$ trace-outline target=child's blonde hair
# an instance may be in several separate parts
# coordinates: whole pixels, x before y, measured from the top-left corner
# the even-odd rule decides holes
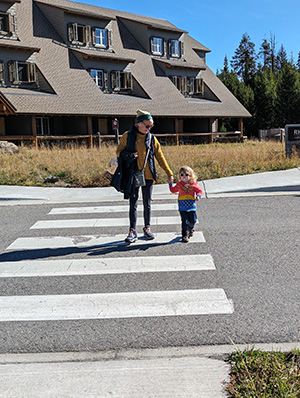
[[[179,177],[180,177],[180,173],[184,173],[189,174],[190,178],[190,182],[192,183],[196,181],[197,181],[197,176],[192,168],[186,165],[185,165],[181,167],[179,171]],[[180,180],[180,178],[178,179]]]

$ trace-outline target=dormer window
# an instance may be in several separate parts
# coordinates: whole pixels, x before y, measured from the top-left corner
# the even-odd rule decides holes
[[[91,40],[91,29],[89,25],[82,25],[75,23],[68,25],[68,34],[69,40],[71,43],[75,43],[74,42],[79,44],[84,45],[90,42]]]
[[[34,63],[24,62],[14,61],[10,61],[9,63],[8,61],[9,75],[9,81],[12,83],[31,83],[36,82],[36,66]]]
[[[151,40],[151,53],[154,55],[163,55],[164,53],[164,39],[162,38],[156,37],[152,37]]]
[[[171,76],[170,78],[179,91],[185,96],[203,96],[204,92],[204,86],[203,79],[201,78],[197,78],[182,76]]]
[[[169,40],[169,55],[172,57],[180,58],[181,54],[181,46],[179,40]]]
[[[90,74],[93,79],[99,88],[103,89],[104,85],[104,74],[103,70],[91,69],[90,72]]]
[[[115,71],[111,71],[111,87],[113,91],[128,90],[132,90],[133,88],[133,81],[131,72]]]
[[[0,33],[5,33],[5,34],[9,33],[11,34],[15,32],[15,17],[8,13],[6,13],[0,12]]]
[[[95,28],[93,28],[93,45],[98,47],[107,48],[108,48],[108,33],[107,29]]]

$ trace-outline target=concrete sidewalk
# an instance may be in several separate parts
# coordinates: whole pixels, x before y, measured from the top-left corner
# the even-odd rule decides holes
[[[101,352],[25,354],[6,354],[0,355],[0,372],[1,376],[0,395],[4,398],[66,398],[103,398],[107,397],[126,398],[219,398],[226,397],[223,384],[229,381],[230,366],[225,360],[230,353],[237,350],[243,351],[254,346],[230,345],[220,346],[182,347],[134,350],[125,350]],[[295,349],[300,349],[300,343],[286,343],[284,344],[255,344],[255,349],[266,351],[278,351],[285,352]]]
[[[291,195],[300,195],[300,168],[296,168],[288,170],[262,173],[201,181],[199,183],[202,188],[205,198],[239,197],[248,196]],[[123,201],[123,195],[111,187],[95,188],[76,188],[44,187],[0,186],[0,205],[16,205],[73,203],[77,203]],[[176,195],[172,195],[169,191],[167,183],[159,185],[154,185],[153,200],[176,200]]]

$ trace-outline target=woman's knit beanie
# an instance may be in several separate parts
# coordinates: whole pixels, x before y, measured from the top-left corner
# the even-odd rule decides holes
[[[137,117],[136,119],[137,123],[141,122],[145,120],[151,120],[153,123],[153,120],[151,114],[149,112],[141,110],[138,110],[137,113]]]

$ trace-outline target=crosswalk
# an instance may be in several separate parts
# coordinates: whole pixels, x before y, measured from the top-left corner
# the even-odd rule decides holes
[[[216,267],[211,254],[197,254],[198,245],[205,245],[205,238],[202,231],[196,231],[188,246],[194,248],[194,253],[185,253],[186,244],[182,243],[178,232],[174,232],[174,225],[180,226],[176,203],[152,203],[152,213],[174,212],[172,216],[158,216],[154,214],[151,220],[153,228],[157,231],[154,240],[148,241],[141,237],[134,244],[129,245],[124,242],[124,234],[119,233],[121,228],[128,226],[128,218],[123,216],[128,213],[128,205],[66,207],[52,208],[45,219],[37,222],[29,228],[40,236],[19,237],[6,248],[6,252],[19,252],[38,251],[50,252],[41,258],[2,262],[0,266],[0,278],[40,278],[88,276],[144,275],[149,274],[158,280],[165,273],[209,272],[216,272]],[[30,321],[43,321],[92,320],[154,317],[154,318],[175,316],[232,314],[234,310],[233,301],[229,299],[222,287],[212,288],[191,289],[185,285],[179,290],[171,286],[165,290],[140,290],[137,283],[135,291],[121,291],[72,294],[57,294],[0,296],[0,322]],[[78,258],[76,250],[72,253],[72,258],[63,259],[63,252],[56,256],[51,255],[53,249],[79,249],[90,251],[94,249],[100,250],[109,247],[115,249],[114,257],[108,257],[100,252],[93,257]],[[130,254],[137,248],[155,248],[165,245],[174,247],[174,256],[170,254],[143,256],[137,251],[134,256],[122,255],[130,248]],[[79,228],[96,229],[96,234],[87,235],[75,234]],[[143,226],[143,219],[139,216],[138,225]],[[58,230],[65,229],[64,233],[53,235]],[[110,233],[105,233],[108,226]],[[115,217],[108,217],[113,213]],[[97,213],[99,218],[93,217]],[[167,229],[172,232],[163,232]]]

